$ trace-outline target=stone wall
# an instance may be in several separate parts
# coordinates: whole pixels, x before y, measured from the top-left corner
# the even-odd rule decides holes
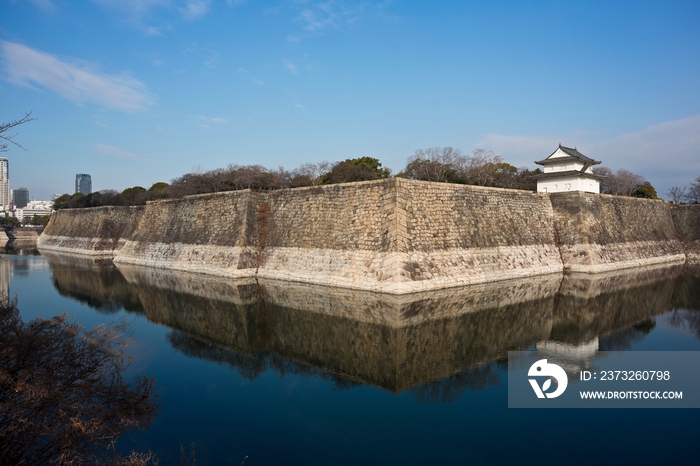
[[[143,206],[129,207],[118,207],[108,206],[85,209],[69,209],[61,210],[52,215],[51,220],[37,242],[37,247],[42,250],[65,252],[77,254],[87,254],[97,256],[114,257],[132,236],[137,228],[144,210]]]
[[[565,270],[591,273],[668,262],[685,262],[685,255],[674,224],[669,204],[665,201],[577,192],[550,194],[554,215],[555,233]]]
[[[527,192],[390,179],[384,180],[259,193],[240,191],[148,203],[135,234],[114,259],[118,263],[146,265],[234,277],[257,276],[393,293],[403,293],[558,272],[563,268],[554,242],[551,205],[546,197]],[[502,218],[510,219],[504,228]]]
[[[700,262],[700,204],[674,206],[671,211],[678,233],[684,246],[688,262]]]
[[[248,190],[203,195],[189,196],[185,198],[148,202],[133,236],[115,258],[116,262],[167,268],[233,277],[246,276],[254,273],[253,224],[255,215],[253,199],[256,195]]]
[[[13,250],[30,249],[35,249],[37,245],[37,241],[44,229],[43,227],[18,227],[0,231],[0,246],[13,249]]]
[[[397,205],[396,209],[399,250],[402,254],[400,270],[405,289],[417,290],[426,287],[444,287],[508,279],[533,275],[561,272],[562,266],[554,235],[552,207],[547,196],[525,191],[403,180],[397,178]]]
[[[36,241],[43,231],[45,229],[42,227],[22,227],[20,228],[13,228],[9,229],[6,233],[7,237],[11,240],[18,241],[28,241],[26,242]]]
[[[112,257],[119,264],[142,265],[238,278],[253,276],[399,294],[561,272],[567,270],[592,273],[635,266],[686,260],[682,245],[697,244],[697,210],[674,216],[666,202],[573,192],[545,195],[522,191],[395,179],[266,192],[236,191],[149,202],[145,207],[110,207],[61,211],[54,216],[40,240],[38,248]],[[672,220],[684,219],[688,227],[682,244]]]

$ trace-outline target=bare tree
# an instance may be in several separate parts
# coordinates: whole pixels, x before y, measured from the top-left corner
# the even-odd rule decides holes
[[[633,173],[625,169],[619,169],[614,174],[611,169],[607,167],[594,167],[593,172],[597,175],[606,177],[601,182],[601,193],[626,196],[631,196],[638,187],[643,186],[646,181],[642,176]]]
[[[24,149],[21,145],[13,140],[18,134],[4,134],[7,132],[15,127],[16,127],[27,122],[35,120],[35,118],[31,118],[31,112],[27,112],[25,116],[17,120],[13,120],[7,123],[0,123],[0,152],[8,152],[10,144],[22,149]]]
[[[327,161],[323,161],[316,164],[314,163],[306,163],[293,170],[291,174],[292,180],[296,179],[297,180],[296,184],[300,186],[305,182],[306,182],[305,186],[317,186],[322,184],[322,176],[331,170],[331,164]]]
[[[600,182],[600,192],[604,194],[612,194],[614,182],[615,182],[614,175],[613,171],[609,167],[603,166],[593,167],[592,170],[595,175],[601,176],[604,178]]]
[[[671,200],[672,203],[677,205],[681,202],[685,195],[686,189],[687,191],[687,186],[680,187],[678,186],[674,186],[667,191],[667,195]]]
[[[203,184],[207,187],[207,192],[218,192],[224,190],[226,185],[225,173],[224,169],[219,168],[219,169],[210,170],[203,174],[202,180]]]
[[[68,465],[95,464],[98,455],[130,429],[147,429],[160,402],[154,391],[154,380],[140,376],[130,383],[121,376],[130,363],[123,349],[127,341],[124,335],[125,324],[110,327],[103,326],[87,331],[63,314],[49,319],[36,319],[28,323],[22,322],[15,302],[0,305],[0,464],[64,464]]]
[[[631,196],[636,188],[644,184],[646,180],[641,176],[624,169],[618,169],[615,176],[615,192],[612,194],[627,196]]]
[[[685,196],[686,201],[690,203],[700,203],[700,175],[694,180],[696,181],[691,182],[689,189]]]
[[[465,167],[459,167],[460,175],[466,184],[485,186],[495,186],[495,177],[494,169],[496,165],[502,163],[502,158],[492,151],[479,148],[471,152],[474,156],[467,158]]]
[[[405,176],[411,179],[439,182],[453,182],[457,174],[457,168],[466,164],[466,158],[462,153],[460,149],[455,149],[451,147],[432,147],[434,148],[416,150],[414,154],[408,158],[407,165],[404,171]]]

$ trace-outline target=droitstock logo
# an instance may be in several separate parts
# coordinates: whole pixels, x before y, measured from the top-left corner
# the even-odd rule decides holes
[[[535,362],[530,368],[528,372],[528,377],[548,377],[544,381],[541,388],[537,379],[528,379],[538,398],[555,398],[563,394],[568,384],[568,378],[566,372],[559,366],[555,364],[547,363],[547,359],[542,359]],[[556,381],[557,386],[555,391],[547,392],[551,387],[553,377]]]

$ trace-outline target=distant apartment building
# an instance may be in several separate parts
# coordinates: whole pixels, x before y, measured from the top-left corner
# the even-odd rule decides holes
[[[81,193],[87,195],[91,193],[92,189],[91,176],[88,174],[76,174],[75,187],[75,193]]]
[[[9,213],[23,224],[29,223],[35,215],[38,216],[43,216],[52,215],[54,201],[35,200],[27,203],[26,207],[16,208]]]
[[[22,208],[26,207],[29,202],[29,192],[27,188],[21,187],[20,188],[12,190],[12,205],[16,208]]]
[[[4,157],[0,157],[0,207],[4,210],[8,210],[10,203],[10,193],[9,170],[9,164],[8,159]]]

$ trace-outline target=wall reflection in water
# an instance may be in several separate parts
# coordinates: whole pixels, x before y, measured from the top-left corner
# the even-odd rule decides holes
[[[122,308],[174,329],[168,337],[172,346],[183,353],[229,365],[250,379],[271,368],[281,373],[307,374],[332,380],[340,387],[369,383],[394,392],[410,390],[420,399],[450,401],[466,390],[478,390],[501,383],[508,351],[534,349],[565,366],[572,374],[585,369],[595,351],[624,349],[654,327],[653,317],[677,309],[679,325],[690,325],[700,335],[700,270],[682,266],[652,268],[598,275],[546,276],[403,296],[397,296],[304,284],[272,281],[243,281],[139,267],[116,267],[110,263],[65,256],[49,256],[55,286],[62,295],[73,297],[106,314]]]

